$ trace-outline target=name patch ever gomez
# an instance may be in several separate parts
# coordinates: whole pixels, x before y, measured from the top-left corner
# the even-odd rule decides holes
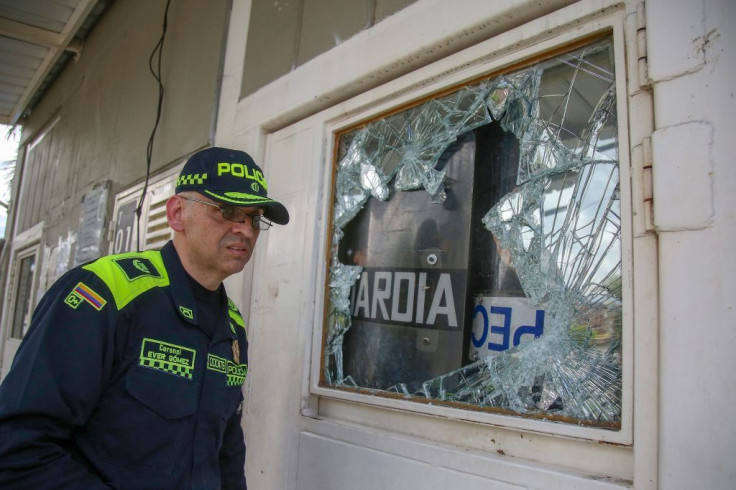
[[[192,349],[185,347],[153,339],[145,338],[142,343],[140,356],[139,365],[161,371],[192,380],[196,351]]]

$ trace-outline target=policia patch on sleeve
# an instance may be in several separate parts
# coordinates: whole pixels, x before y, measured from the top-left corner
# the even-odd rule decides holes
[[[132,281],[141,277],[148,276],[158,278],[162,277],[160,273],[149,259],[139,257],[137,258],[122,258],[114,260],[123,272],[128,280]]]
[[[88,286],[81,282],[80,281],[64,300],[64,303],[76,310],[82,303],[86,302],[98,311],[102,310],[106,303],[106,300]]]
[[[242,386],[247,375],[248,365],[236,363],[227,359],[211,354],[208,354],[207,369],[221,373],[226,375],[226,386],[230,387],[235,386]]]

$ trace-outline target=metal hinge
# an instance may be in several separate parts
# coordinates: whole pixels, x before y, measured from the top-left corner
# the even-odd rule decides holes
[[[654,231],[654,206],[653,199],[652,152],[652,148],[651,137],[647,137],[642,140],[642,191],[644,218],[644,226],[646,231]]]
[[[636,25],[637,33],[636,37],[638,82],[640,87],[644,88],[649,86],[647,58],[646,29],[645,12],[645,5],[643,1],[637,5],[636,20]]]

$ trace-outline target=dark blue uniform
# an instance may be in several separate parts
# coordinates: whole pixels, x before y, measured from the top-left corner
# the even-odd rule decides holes
[[[62,488],[77,489],[246,489],[244,473],[245,443],[240,423],[243,398],[241,388],[247,372],[247,343],[243,319],[232,301],[222,298],[227,304],[211,334],[198,325],[198,311],[189,281],[171,242],[161,250],[105,257],[69,271],[49,289],[33,315],[32,324],[17,353],[10,372],[0,388],[0,489]]]

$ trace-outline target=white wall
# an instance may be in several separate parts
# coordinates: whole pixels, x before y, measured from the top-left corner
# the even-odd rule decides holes
[[[664,0],[619,3],[600,0],[583,0],[565,9],[567,2],[505,2],[502,12],[496,2],[421,0],[243,100],[239,100],[250,1],[234,1],[216,143],[243,148],[263,162],[271,192],[291,209],[292,223],[261,236],[253,266],[255,280],[251,299],[245,301],[250,318],[250,369],[246,392],[247,472],[251,489],[500,488],[733,488],[734,423],[728,416],[735,400],[728,376],[734,367],[734,258],[727,253],[734,236],[734,201],[730,188],[736,174],[726,153],[734,131],[734,98],[729,83],[734,71],[734,8],[729,0],[671,2]],[[629,117],[629,131],[621,141],[630,148],[632,208],[624,221],[630,220],[632,245],[624,255],[635,259],[631,309],[633,345],[628,353],[634,360],[626,374],[634,400],[629,407],[634,426],[629,442],[602,445],[593,438],[564,437],[543,431],[464,421],[474,415],[455,410],[424,415],[404,411],[405,406],[381,408],[314,394],[312,372],[318,364],[324,290],[325,241],[329,211],[332,129],[358,115],[394,105],[462,77],[478,63],[532,56],[538,47],[562,43],[609,14],[622,17],[613,32],[626,59],[628,97],[621,118]],[[649,137],[653,147],[655,232],[647,228],[645,166]],[[654,100],[648,85],[639,86],[639,51],[646,47]],[[249,299],[250,279],[229,288]]]
[[[649,76],[653,83],[655,122],[656,129],[653,135],[655,221],[659,238],[659,252],[661,327],[659,476],[661,488],[683,489],[694,488],[723,489],[736,488],[736,423],[732,412],[736,403],[733,376],[736,369],[736,261],[733,244],[736,237],[736,170],[733,145],[736,134],[736,91],[733,86],[736,73],[736,3],[730,0],[647,0],[647,29]]]

